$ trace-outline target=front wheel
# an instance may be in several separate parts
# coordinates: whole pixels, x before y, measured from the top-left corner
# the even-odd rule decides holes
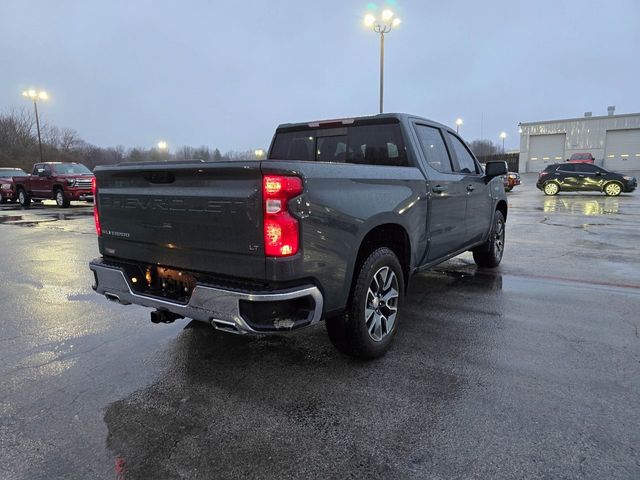
[[[344,315],[326,320],[326,328],[331,341],[341,351],[355,357],[369,359],[380,357],[389,349],[398,328],[399,314],[404,294],[404,278],[401,266],[395,253],[388,248],[382,247],[377,249],[367,257],[359,271],[352,293],[350,303]]]
[[[554,182],[550,182],[546,184],[545,183],[544,190],[545,195],[552,196],[557,195],[560,189],[559,188],[558,184]]]
[[[611,182],[611,183],[606,184],[604,188],[604,193],[608,196],[619,196],[622,192],[622,188],[620,184],[615,182]]]
[[[24,189],[20,189],[18,193],[18,201],[22,208],[29,208],[31,204],[31,199]]]
[[[69,207],[70,203],[70,200],[66,199],[62,190],[58,189],[57,191],[56,189],[55,197],[56,203],[58,207],[63,208]]]
[[[495,211],[494,222],[488,240],[482,245],[473,249],[473,257],[476,264],[481,267],[490,268],[497,267],[500,263],[504,252],[505,236],[505,222],[503,214],[499,211]]]

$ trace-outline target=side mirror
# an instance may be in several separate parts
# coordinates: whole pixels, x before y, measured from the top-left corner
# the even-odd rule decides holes
[[[507,163],[503,161],[487,161],[485,169],[485,173],[486,177],[491,178],[507,174],[508,170]]]

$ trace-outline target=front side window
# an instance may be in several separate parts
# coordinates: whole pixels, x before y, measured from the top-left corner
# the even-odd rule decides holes
[[[458,160],[459,168],[459,173],[468,173],[473,174],[478,173],[477,169],[476,164],[471,154],[461,140],[453,134],[449,133],[449,137],[452,144]]]
[[[449,173],[453,172],[450,158],[442,135],[439,129],[423,125],[416,125],[416,131],[424,155],[426,160],[430,166],[443,173]]]
[[[409,166],[399,124],[378,124],[376,125],[359,125],[337,128],[303,128],[299,130],[279,132],[276,134],[269,158],[277,160],[314,161],[341,163],[352,163],[372,165],[403,166]]]

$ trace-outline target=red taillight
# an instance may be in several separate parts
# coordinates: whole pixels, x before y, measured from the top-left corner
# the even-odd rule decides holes
[[[96,179],[94,176],[92,179],[92,191],[94,206],[94,219],[97,235],[101,237],[101,228],[98,210],[97,199],[97,186]]]
[[[263,180],[265,255],[270,256],[280,257],[297,254],[299,247],[299,228],[298,221],[288,211],[288,201],[303,192],[302,180],[298,177],[290,176],[264,175]]]

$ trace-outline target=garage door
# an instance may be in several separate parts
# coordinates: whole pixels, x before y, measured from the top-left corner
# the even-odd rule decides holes
[[[566,134],[541,135],[530,136],[529,154],[529,158],[527,166],[527,171],[532,172],[538,172],[542,170],[549,164],[561,162],[564,160],[564,156],[566,139]]]
[[[613,170],[640,170],[640,129],[631,129],[627,130],[615,130],[607,131],[604,164],[605,168]]]

